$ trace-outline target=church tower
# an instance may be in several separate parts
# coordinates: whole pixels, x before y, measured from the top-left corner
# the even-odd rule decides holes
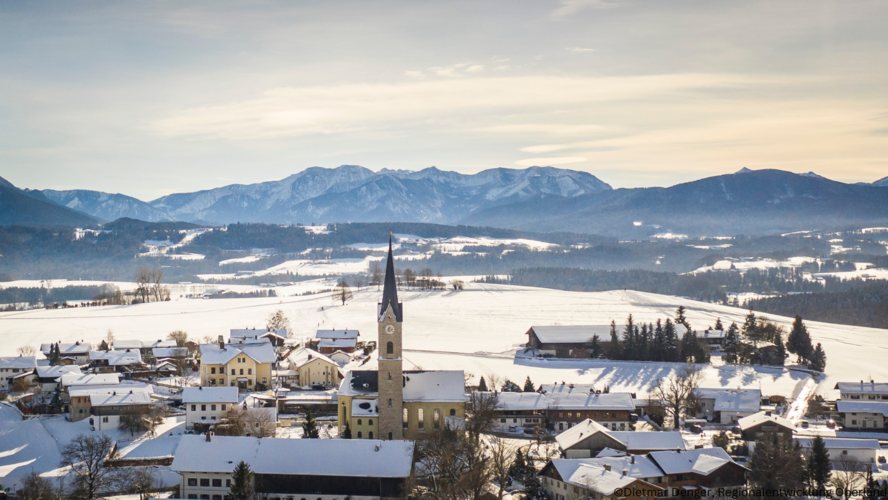
[[[377,345],[378,355],[378,430],[380,439],[397,440],[403,439],[403,386],[402,353],[402,328],[403,314],[402,305],[398,300],[392,249],[392,238],[390,233],[389,249],[385,273],[383,296],[378,308],[378,341]]]

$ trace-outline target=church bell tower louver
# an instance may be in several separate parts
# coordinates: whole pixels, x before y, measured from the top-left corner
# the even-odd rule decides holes
[[[377,345],[378,359],[378,427],[380,439],[403,439],[403,389],[402,344],[402,330],[403,312],[402,305],[398,300],[392,249],[392,237],[391,232],[386,266],[382,301],[378,304],[378,341]]]

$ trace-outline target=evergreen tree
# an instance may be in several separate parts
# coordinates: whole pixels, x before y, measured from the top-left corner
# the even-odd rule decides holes
[[[594,334],[587,344],[590,357],[594,359],[600,358],[602,349],[600,344],[600,340],[597,334]]]
[[[303,438],[308,438],[315,439],[319,438],[319,433],[316,422],[311,412],[312,411],[306,411],[306,419],[303,425]]]
[[[622,347],[619,338],[617,334],[615,321],[612,321],[610,329],[610,343],[608,353],[608,358],[612,360],[617,360],[621,359],[622,355]]]
[[[824,372],[826,365],[827,360],[826,355],[820,343],[818,343],[814,350],[812,355],[812,359],[808,366],[809,368],[820,372]]]
[[[637,343],[638,359],[647,361],[650,360],[649,355],[649,336],[648,325],[642,324],[641,330],[637,338]]]
[[[752,343],[756,348],[758,342],[760,339],[760,331],[755,314],[750,310],[746,318],[741,331],[744,339]]]
[[[755,448],[750,459],[750,470],[749,479],[752,484],[766,490],[789,489],[797,488],[803,483],[806,473],[800,446],[789,437],[766,433],[763,437],[757,440]]]
[[[50,353],[49,358],[50,364],[54,366],[59,364],[60,357],[59,354],[59,349],[58,344],[51,344]]]
[[[811,452],[807,459],[806,467],[809,480],[819,489],[823,489],[830,481],[832,467],[828,450],[822,437],[816,436],[812,442]]]
[[[509,475],[513,480],[524,483],[529,471],[527,462],[520,448],[516,452],[515,458],[511,466],[510,465]]]
[[[523,392],[535,392],[535,388],[534,385],[529,376],[527,376],[526,379],[525,384],[524,382]]]
[[[680,324],[684,326],[688,331],[692,329],[687,319],[685,314],[685,310],[684,306],[679,306],[676,311],[675,322],[676,325]]]
[[[651,349],[651,359],[654,361],[664,361],[666,354],[666,340],[663,328],[660,320],[658,318],[656,325],[653,341],[653,345]]]
[[[236,466],[233,472],[231,485],[229,495],[229,500],[253,500],[256,496],[253,483],[253,473],[247,463],[241,461]]]
[[[506,379],[503,384],[501,388],[501,392],[522,392],[521,388],[517,384],[513,382],[508,379]]]
[[[106,340],[103,339],[100,344],[99,346],[99,350],[101,351],[105,351],[105,352],[109,351],[109,348],[107,343]]]
[[[550,500],[546,492],[543,488],[536,470],[531,467],[531,472],[525,476],[524,485],[524,500]]]
[[[50,407],[56,410],[61,410],[63,406],[63,402],[61,396],[61,389],[57,386],[54,392],[53,397],[50,403]]]
[[[786,347],[789,352],[797,356],[797,362],[801,363],[805,361],[810,361],[813,354],[813,348],[810,336],[800,315],[796,315],[791,331],[788,337]]]
[[[724,349],[725,355],[723,356],[723,360],[728,363],[738,363],[738,355],[739,341],[738,336],[739,330],[736,323],[732,323],[725,334],[724,345]]]
[[[664,327],[665,347],[666,345],[665,354],[665,361],[674,362],[679,361],[681,353],[678,343],[678,339],[676,337],[674,325],[671,320],[667,317]]]
[[[772,360],[772,365],[777,366],[784,366],[786,357],[787,358],[786,350],[781,334],[780,336],[779,332],[774,340],[776,351],[776,359]]]
[[[345,439],[352,439],[352,435],[349,422],[347,419],[346,422],[344,429],[340,435],[340,438]]]
[[[637,359],[637,350],[634,321],[632,315],[629,313],[623,332],[622,359],[631,360]]]
[[[486,392],[489,390],[488,389],[485,378],[482,376],[481,378],[480,376],[480,381],[478,387],[478,391],[481,392]]]
[[[691,338],[692,332],[687,329],[682,338],[680,346],[680,361],[685,362],[693,362],[695,357],[697,348],[695,340]]]
[[[724,328],[720,319],[721,318],[717,318],[715,325],[713,326],[713,330],[721,331],[725,329]]]

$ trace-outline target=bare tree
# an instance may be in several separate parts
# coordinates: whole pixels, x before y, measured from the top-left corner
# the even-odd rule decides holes
[[[133,279],[136,285],[135,295],[143,302],[148,302],[150,294],[150,285],[153,280],[153,271],[146,267],[139,267],[135,273]]]
[[[32,345],[25,345],[17,348],[17,353],[21,356],[34,356],[36,353],[36,348]]]
[[[123,431],[129,431],[133,437],[135,433],[144,429],[143,419],[147,412],[143,410],[130,410],[120,416],[119,421],[119,429]]]
[[[20,500],[52,500],[56,498],[56,494],[50,480],[40,476],[37,472],[33,471],[22,480],[22,485],[17,491],[17,498]]]
[[[112,448],[112,440],[106,435],[98,435],[90,436],[82,434],[77,436],[67,445],[63,449],[61,455],[61,465],[68,468],[68,475],[72,477],[72,497],[84,500],[92,500],[102,495],[109,490],[116,480],[115,469],[104,467],[104,461],[109,455]]]
[[[697,403],[695,392],[699,385],[702,375],[700,368],[692,364],[687,364],[671,377],[659,379],[651,396],[658,400],[666,415],[672,419],[673,429],[679,429],[682,416],[686,415],[696,407]]]
[[[133,493],[138,493],[140,500],[144,500],[151,497],[149,496],[156,486],[157,482],[153,472],[150,468],[144,467],[138,467],[127,474],[128,490]]]
[[[185,347],[188,340],[188,334],[184,331],[180,330],[176,330],[168,334],[167,340],[172,340],[176,342],[177,347]]]
[[[115,336],[112,330],[108,329],[106,333],[106,341],[109,346],[111,346],[115,340]]]
[[[368,269],[371,281],[370,282],[371,285],[376,285],[378,290],[380,285],[383,278],[383,270],[381,266],[379,261],[374,260],[369,263],[369,267]]]
[[[468,400],[466,410],[466,420],[465,429],[470,436],[475,440],[481,433],[488,433],[492,430],[496,415],[497,410],[501,407],[496,393],[473,392]]]
[[[333,294],[333,298],[334,302],[340,302],[343,306],[349,300],[353,299],[353,294],[350,289],[349,286],[345,280],[341,280],[338,284]]]
[[[261,438],[274,437],[276,432],[276,425],[273,412],[268,408],[244,408],[240,406],[232,406],[227,412],[222,424],[216,426],[216,431],[218,435],[241,436],[248,435]]]
[[[498,485],[497,496],[498,500],[502,500],[506,487],[511,483],[510,474],[509,474],[515,459],[516,446],[504,439],[496,437],[490,438],[490,454],[491,458],[490,467],[492,479]]]
[[[832,482],[836,490],[836,496],[843,496],[847,499],[851,496],[852,490],[857,490],[865,486],[866,476],[866,466],[855,458],[844,455],[840,455],[839,459],[833,462]]]
[[[268,330],[274,330],[285,329],[288,337],[292,335],[289,319],[282,310],[279,309],[270,315],[267,321],[267,325],[266,326]]]
[[[164,288],[161,283],[163,275],[162,269],[155,269],[152,276],[151,293],[154,297],[155,301],[160,301],[165,300],[168,296],[168,292],[166,293],[164,292]]]

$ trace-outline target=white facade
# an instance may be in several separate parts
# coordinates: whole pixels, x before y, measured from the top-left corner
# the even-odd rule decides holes
[[[20,356],[18,357],[6,357],[0,358],[0,389],[11,389],[15,379],[22,376],[24,374],[33,372],[37,368],[36,358],[33,356],[24,357]]]
[[[192,429],[195,423],[211,424],[219,422],[227,413],[231,406],[238,404],[238,389],[233,387],[218,387],[212,388],[190,387],[184,389],[182,398],[186,413],[186,429]]]
[[[845,460],[853,460],[864,464],[871,463],[876,463],[881,452],[880,442],[875,439],[826,438],[824,438],[824,443],[828,451],[831,461],[838,462]],[[809,454],[811,450],[813,439],[797,439],[804,453]]]
[[[106,415],[102,416],[96,415],[90,416],[91,429],[99,431],[104,430],[118,429],[120,426],[120,415]]]

